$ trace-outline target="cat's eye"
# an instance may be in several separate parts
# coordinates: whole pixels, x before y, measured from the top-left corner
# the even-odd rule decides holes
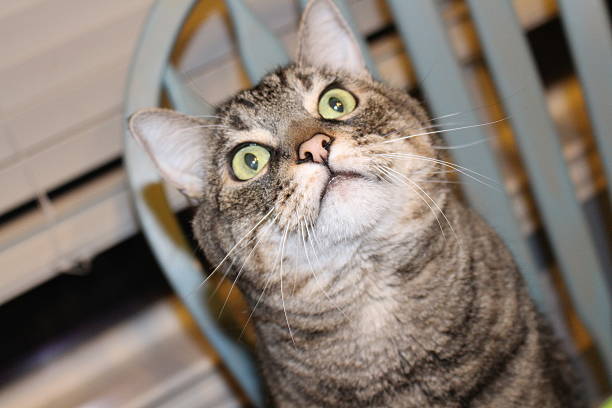
[[[319,114],[326,119],[337,119],[352,112],[356,106],[356,98],[349,92],[340,88],[332,88],[325,92],[321,97],[319,101],[318,108]]]
[[[232,170],[234,174],[239,180],[245,181],[254,177],[264,169],[270,158],[270,152],[264,147],[253,143],[251,144],[245,145],[236,151],[232,159]]]

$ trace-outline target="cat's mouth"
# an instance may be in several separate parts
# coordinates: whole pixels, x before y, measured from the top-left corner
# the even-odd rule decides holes
[[[325,187],[322,191],[320,197],[321,202],[327,193],[334,189],[341,184],[349,180],[358,179],[366,179],[366,177],[361,174],[354,172],[331,172],[327,183]]]

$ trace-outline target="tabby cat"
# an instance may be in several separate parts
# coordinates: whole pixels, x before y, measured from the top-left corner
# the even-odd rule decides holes
[[[446,172],[461,169],[444,161],[436,146],[443,144],[420,105],[402,91],[375,81],[365,68],[364,59],[348,27],[331,0],[311,0],[301,21],[297,62],[267,75],[255,87],[240,92],[219,107],[215,118],[198,118],[163,109],[144,109],[131,117],[130,130],[150,155],[164,177],[199,203],[192,227],[209,263],[231,266],[228,276],[241,288],[251,308],[262,371],[275,407],[580,407],[567,361],[536,311],[510,253],[492,229],[456,198],[446,183]]]

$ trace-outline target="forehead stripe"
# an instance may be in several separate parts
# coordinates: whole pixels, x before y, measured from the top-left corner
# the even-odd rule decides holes
[[[237,115],[231,115],[229,119],[230,120],[230,124],[234,129],[239,130],[249,130],[249,126],[247,126],[241,118]]]
[[[312,80],[312,76],[313,75],[309,74],[296,73],[295,75],[297,79],[301,82],[305,89],[305,90],[310,91],[312,87],[313,83]]]
[[[237,98],[236,100],[235,98],[235,103],[245,106],[249,108],[253,108],[255,107],[255,103],[244,98]]]

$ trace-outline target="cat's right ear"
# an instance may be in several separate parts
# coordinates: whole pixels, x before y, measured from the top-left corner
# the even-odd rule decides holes
[[[356,74],[363,74],[368,72],[361,50],[348,24],[332,0],[310,0],[303,12],[298,35],[298,65],[308,65],[322,68],[326,67],[336,70],[341,70]]]
[[[196,199],[201,198],[204,190],[204,150],[207,125],[195,118],[172,110],[156,108],[147,108],[134,113],[129,119],[129,129],[131,133],[152,159],[163,177],[185,194]]]

